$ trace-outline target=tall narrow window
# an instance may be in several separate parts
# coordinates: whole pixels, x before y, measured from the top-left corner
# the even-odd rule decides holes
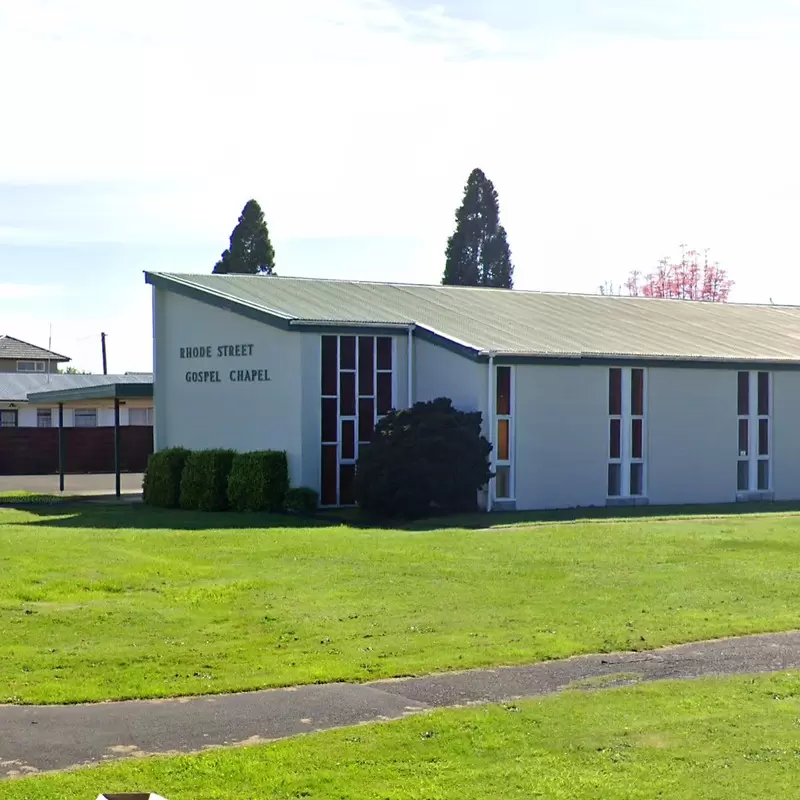
[[[646,429],[646,379],[645,370],[638,368],[611,368],[609,372],[607,493],[610,498],[635,498],[645,495],[646,451],[645,433]]]
[[[323,506],[353,505],[354,501],[354,477],[359,454],[371,441],[377,420],[394,406],[394,382],[393,378],[394,344],[391,337],[326,335],[321,337],[321,448],[320,501]]]
[[[513,478],[513,379],[512,366],[497,366],[495,372],[496,385],[495,390],[495,466],[494,495],[496,499],[501,500],[512,499],[514,495]]]
[[[767,372],[753,372],[743,371],[738,373],[737,387],[738,433],[737,492],[764,492],[771,490],[771,450],[772,432],[771,428],[772,388],[771,374]]]

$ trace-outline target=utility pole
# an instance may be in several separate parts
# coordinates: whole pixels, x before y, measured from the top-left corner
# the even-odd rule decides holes
[[[103,370],[103,374],[107,376],[107,367],[106,344],[106,333],[102,332],[101,335],[102,362]]]

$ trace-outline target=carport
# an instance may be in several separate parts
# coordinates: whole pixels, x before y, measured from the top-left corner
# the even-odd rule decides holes
[[[120,443],[120,406],[131,400],[153,399],[153,383],[130,382],[118,381],[77,388],[35,392],[28,395],[29,403],[48,404],[58,407],[58,444],[59,490],[64,492],[66,458],[64,428],[64,405],[69,404],[96,401],[113,403],[114,415],[114,459],[115,493],[118,498],[121,494]]]

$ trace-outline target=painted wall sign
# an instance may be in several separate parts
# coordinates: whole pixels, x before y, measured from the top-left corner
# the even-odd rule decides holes
[[[191,370],[186,371],[185,376],[186,383],[218,383],[223,382],[223,375],[229,382],[240,383],[267,382],[271,380],[268,369],[259,368],[241,369],[232,369],[227,372],[215,369]],[[179,348],[179,358],[184,359],[207,359],[216,358],[220,359],[249,357],[253,357],[254,345],[250,343],[240,343],[232,345],[208,345],[183,347]]]

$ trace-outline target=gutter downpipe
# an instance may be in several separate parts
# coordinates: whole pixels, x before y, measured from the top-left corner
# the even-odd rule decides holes
[[[493,419],[494,415],[493,404],[494,395],[493,390],[494,358],[494,352],[489,354],[488,368],[487,411],[487,439],[493,443]],[[487,486],[487,512],[491,512],[493,507],[494,478],[491,478]],[[494,469],[494,447],[490,455],[490,470]]]
[[[407,403],[409,410],[413,404],[413,388],[412,384],[413,380],[413,331],[415,326],[413,324],[408,326],[407,363]]]

